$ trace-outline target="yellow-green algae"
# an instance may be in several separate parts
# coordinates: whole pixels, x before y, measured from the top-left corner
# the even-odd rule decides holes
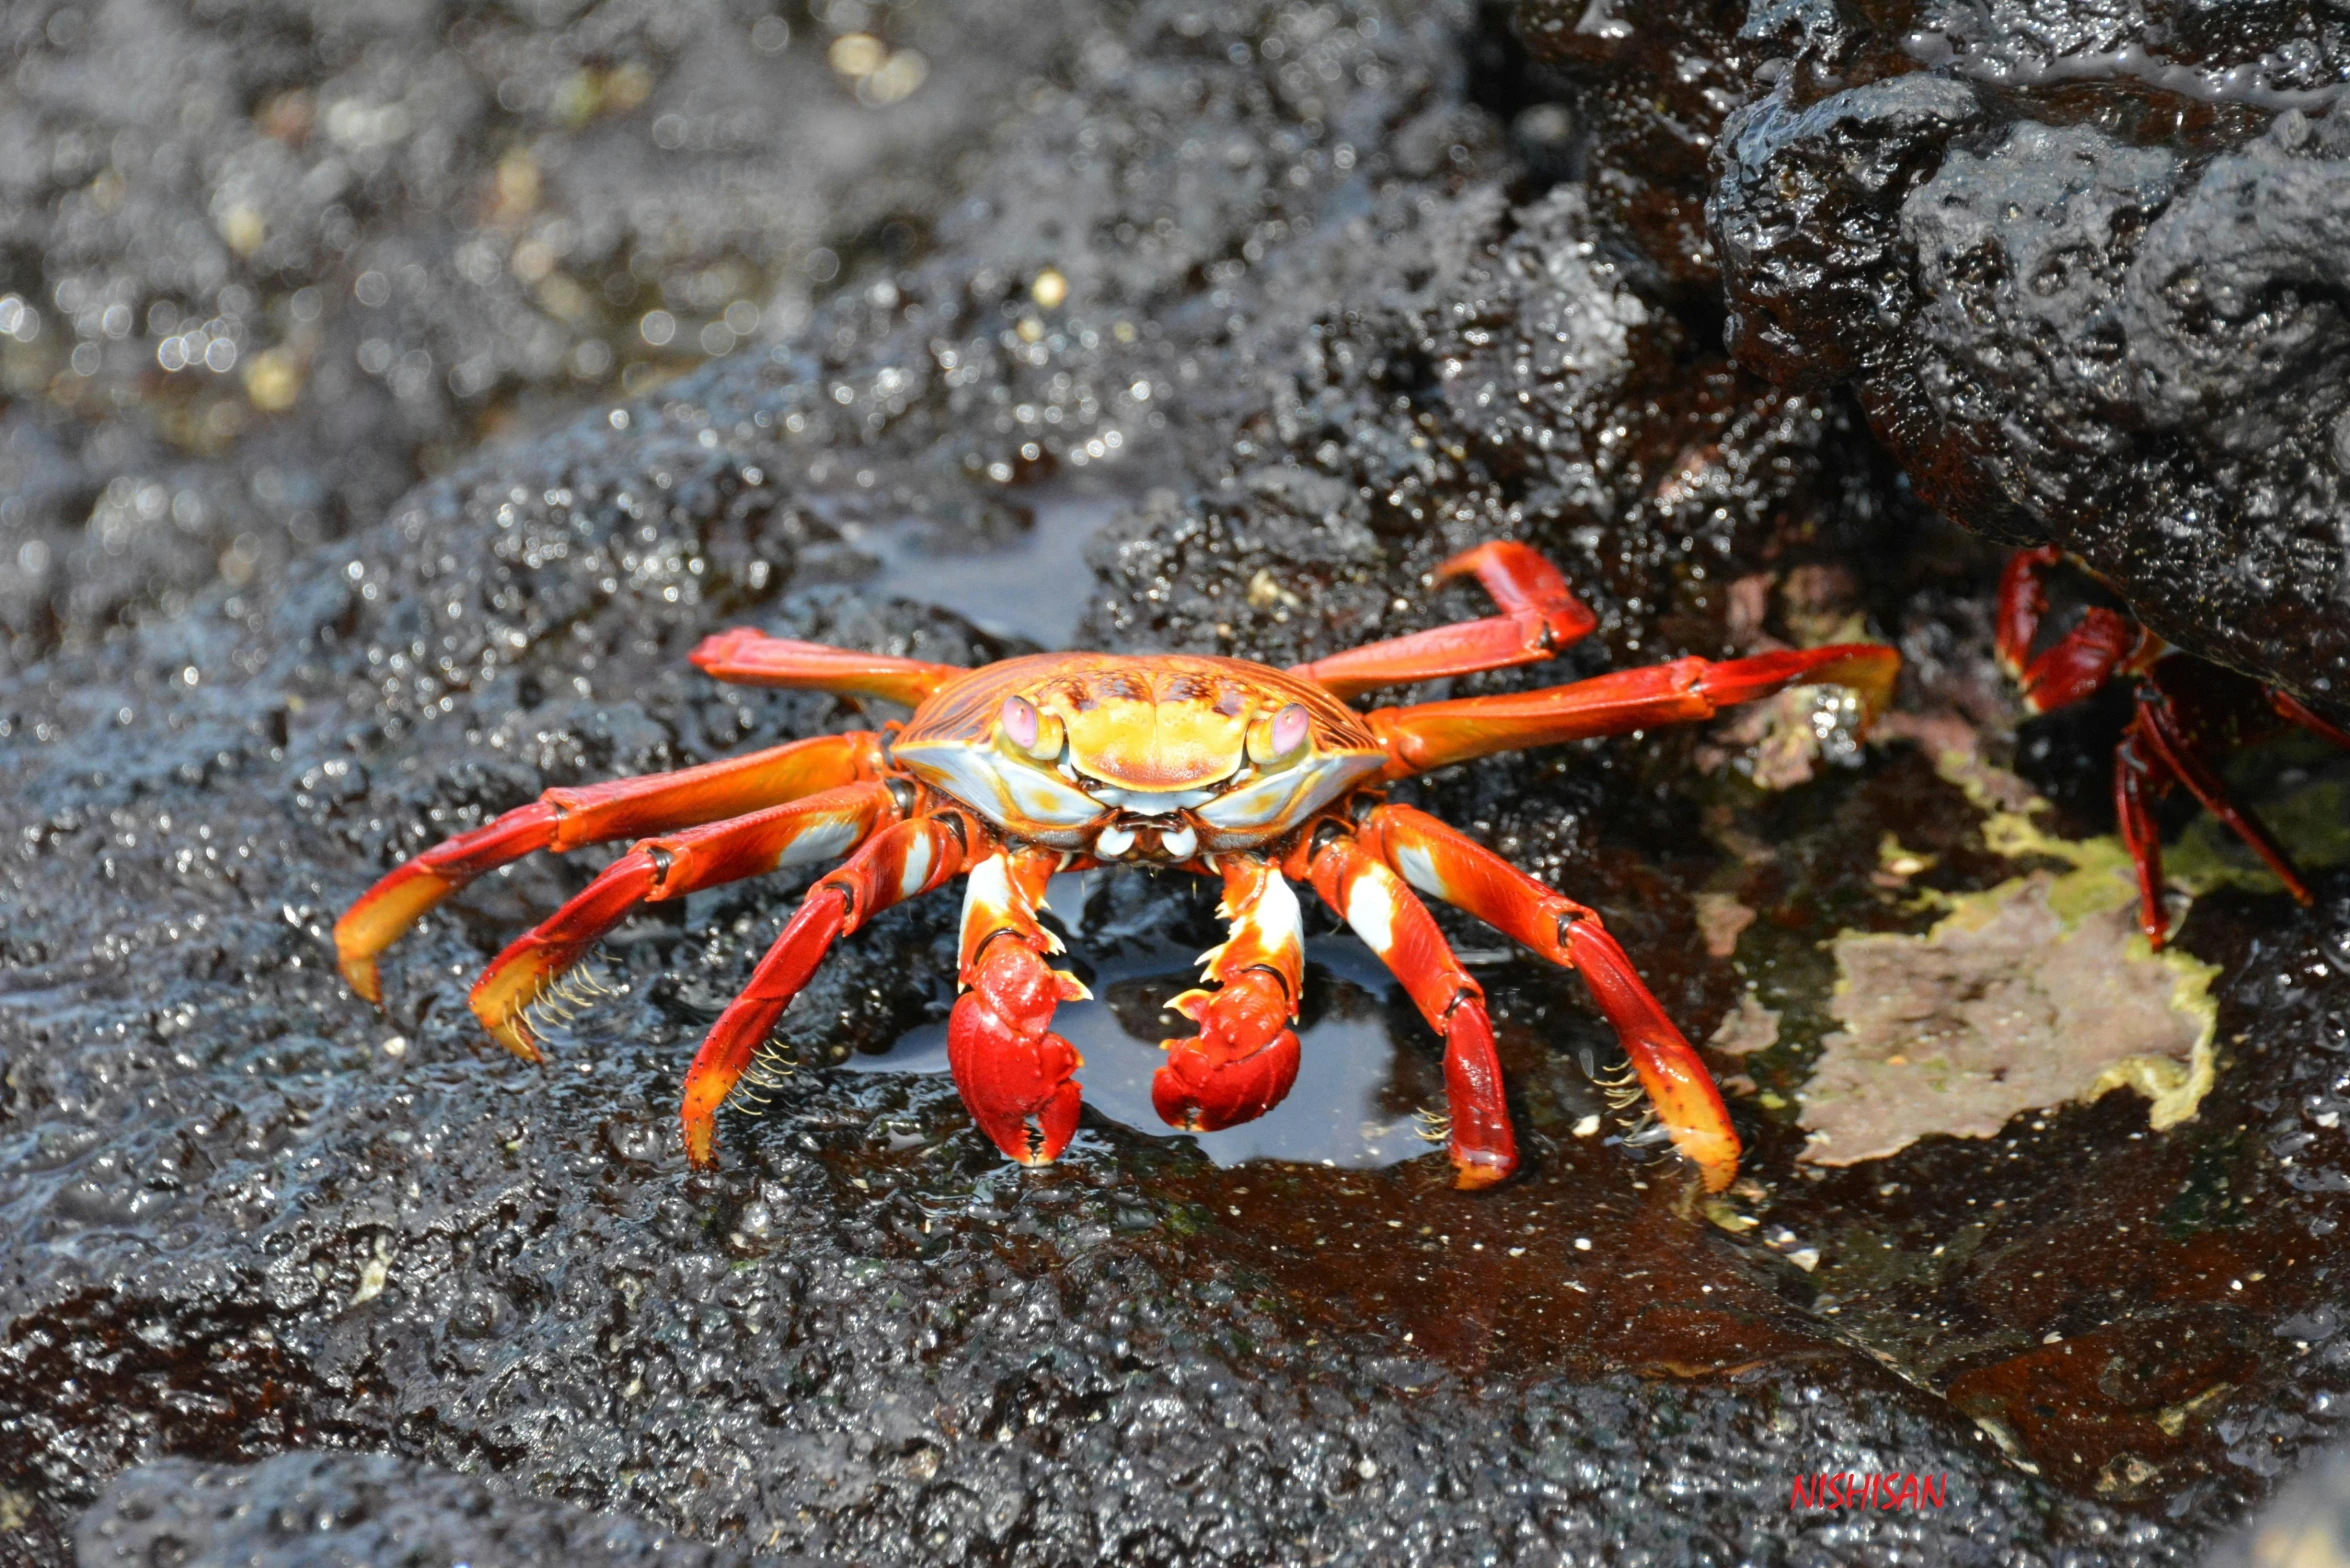
[[[1804,1161],[1838,1165],[1886,1156],[1928,1134],[1988,1137],[2020,1111],[2096,1098],[2119,1086],[2148,1098],[2150,1125],[2160,1131],[2192,1117],[2213,1082],[2216,1005],[2209,989],[2219,969],[2173,948],[2157,954],[2137,926],[2135,877],[2126,851],[2115,836],[2070,840],[2044,832],[2026,813],[2001,804],[2017,797],[1971,776],[1959,781],[1987,812],[1982,832],[1989,848],[2010,859],[2054,861],[1977,894],[1925,894],[1948,913],[1923,935],[1846,932],[1833,941],[1839,974],[1828,1008],[1844,1027],[1829,1035],[1803,1094]],[[1950,758],[1970,775],[1980,763]]]

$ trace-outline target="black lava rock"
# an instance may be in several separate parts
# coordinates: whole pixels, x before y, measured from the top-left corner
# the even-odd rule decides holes
[[[622,1515],[597,1514],[385,1456],[318,1451],[288,1454],[244,1468],[170,1460],[143,1465],[118,1477],[76,1529],[76,1558],[86,1568],[115,1564],[247,1565],[251,1568],[339,1568],[398,1564],[405,1568],[525,1568],[559,1561],[585,1568],[714,1568],[746,1560],[739,1553],[685,1540]],[[769,1558],[773,1568],[825,1568],[810,1558]]]
[[[15,667],[123,624],[274,579],[293,553],[372,525],[426,474],[446,471],[487,437],[545,428],[599,393],[635,393],[735,345],[796,328],[845,265],[911,257],[943,208],[968,144],[1077,24],[1051,1],[867,7],[893,51],[846,82],[829,64],[823,18],[751,6],[620,3],[556,17],[360,3],[150,8],[105,17],[71,0],[35,0],[0,19],[8,84],[0,127],[0,389],[0,665]]]
[[[2009,543],[2055,542],[2079,558],[2165,638],[2291,690],[2319,711],[2350,716],[2350,554],[2343,531],[2350,409],[2350,318],[2342,308],[2345,223],[2350,223],[2350,34],[2322,7],[2196,8],[1901,6],[1868,10],[1829,3],[1754,6],[1748,25],[1760,94],[1724,121],[1710,212],[1729,300],[1729,340],[1741,361],[1792,387],[1848,382],[1925,499],[1966,525]]]

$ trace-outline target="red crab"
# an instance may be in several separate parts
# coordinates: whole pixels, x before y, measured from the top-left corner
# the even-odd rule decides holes
[[[2252,813],[2236,804],[2203,755],[2205,748],[2248,744],[2292,725],[2350,748],[2350,734],[2311,711],[2288,693],[2176,650],[2133,619],[2104,607],[2089,607],[2076,625],[2035,657],[2031,652],[2049,605],[2042,575],[2063,558],[2057,546],[2016,551],[2003,570],[1995,636],[1998,654],[2035,714],[2085,699],[2117,677],[2130,681],[2136,707],[2115,753],[2114,794],[2122,839],[2134,863],[2141,895],[2140,922],[2153,948],[2161,949],[2167,937],[2160,838],[2152,803],[2175,786],[2182,786],[2244,841],[2304,906],[2312,897],[2283,851]]]
[[[1174,1002],[1199,1032],[1167,1044],[1153,1103],[1172,1126],[1211,1131],[1263,1115],[1295,1082],[1302,944],[1295,882],[1308,883],[1389,966],[1444,1044],[1452,1158],[1460,1187],[1502,1180],[1518,1160],[1483,996],[1412,889],[1452,903],[1585,978],[1676,1145],[1715,1191],[1733,1180],[1740,1148],[1714,1083],[1596,916],[1425,813],[1383,799],[1388,783],[1486,755],[1693,720],[1799,682],[1843,683],[1880,710],[1899,664],[1893,649],[1857,643],[1716,662],[1694,657],[1531,692],[1357,712],[1346,700],[1376,688],[1548,660],[1595,624],[1551,563],[1524,545],[1494,542],[1448,561],[1442,575],[1474,573],[1503,613],[1370,645],[1286,670],[1226,657],[1051,652],[970,670],[731,631],[707,639],[692,660],[719,680],[824,691],[912,707],[907,724],[813,739],[660,775],[558,790],[409,860],[360,898],[335,927],[342,973],[369,1000],[380,996],[377,956],[420,915],[480,874],[526,854],[646,835],[566,905],[495,958],[469,999],[493,1037],[535,1061],[525,1010],[633,907],[788,866],[848,857],[815,884],[700,1048],[686,1079],[682,1126],[693,1164],[714,1165],[715,1114],[832,943],[890,905],[965,875],[959,997],[949,1021],[949,1056],[956,1084],[976,1124],[1013,1160],[1042,1164],[1059,1156],[1079,1122],[1078,1052],[1049,1028],[1057,1002],[1087,993],[1047,960],[1061,945],[1037,918],[1047,880],[1058,871],[1116,864],[1172,868],[1221,879],[1231,940],[1204,956],[1206,985]]]

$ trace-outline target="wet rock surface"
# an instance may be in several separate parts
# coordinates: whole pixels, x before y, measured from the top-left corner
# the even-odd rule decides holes
[[[1874,7],[1756,4],[1744,32],[1760,94],[1723,121],[1711,215],[1730,307],[1728,335],[1741,361],[1788,385],[1850,384],[1925,499],[1970,526],[2009,543],[2060,543],[2108,582],[2149,626],[2181,645],[2290,688],[2322,712],[2350,714],[2350,555],[2344,531],[2346,363],[2341,237],[2350,198],[2350,122],[2343,109],[2350,40],[2330,11],[2288,5],[2221,12],[2196,6],[1912,5]]]
[[[960,663],[1018,652],[1046,623],[966,581],[1116,518],[1034,592],[1103,646],[1302,657],[1476,612],[1474,593],[1422,579],[1447,551],[1496,534],[1533,539],[1563,564],[1603,623],[1562,665],[1460,684],[1494,690],[1644,660],[1880,630],[1909,654],[1903,703],[2029,776],[2065,834],[2094,834],[2112,724],[2077,713],[2015,731],[1984,631],[1992,554],[1918,508],[1841,395],[1782,391],[1732,364],[1694,281],[1637,240],[1687,225],[1686,173],[1654,204],[1541,159],[1534,90],[1497,102],[1473,67],[1509,37],[1468,9],[1142,6],[979,28],[959,48],[918,43],[927,13],[838,6],[789,17],[782,53],[825,51],[797,112],[901,116],[944,93],[936,183],[901,196],[912,249],[835,250],[835,285],[731,358],[465,463],[246,582],[190,583],[187,610],[34,644],[0,696],[0,1224],[0,1506],[32,1562],[187,1542],[266,1551],[270,1525],[207,1498],[331,1502],[336,1548],[371,1561],[370,1519],[488,1551],[499,1539],[858,1561],[2188,1561],[2332,1428],[2345,1393],[2336,1272],[2350,1188],[2350,882],[2332,872],[2313,910],[2246,888],[2199,900],[2181,944],[2218,965],[2218,1080],[2196,1119],[2156,1135],[2127,1094],[1833,1172],[1802,1165],[1798,1100],[1826,1032],[1836,935],[1928,929],[1926,891],[1979,894],[2028,868],[1986,842],[1981,788],[1919,739],[1811,756],[1800,788],[1759,789],[1754,736],[1681,732],[1495,762],[1416,785],[1414,798],[1601,910],[1688,1035],[1702,1041],[1750,995],[1779,1015],[1774,1046],[1720,1063],[1750,1150],[1746,1184],[1710,1207],[1606,1093],[1621,1057],[1574,981],[1453,923],[1491,997],[1529,1170],[1493,1194],[1453,1193],[1441,1158],[1225,1163],[1190,1140],[1094,1114],[1061,1167],[1024,1173],[997,1160],[937,1074],[884,1070],[951,1002],[952,897],[892,910],[843,947],[785,1019],[764,1114],[727,1113],[720,1173],[687,1172],[673,1119],[684,1061],[794,904],[789,879],[739,884],[631,922],[597,959],[614,996],[555,1032],[538,1071],[486,1046],[462,999],[487,954],[585,880],[593,852],[485,878],[394,950],[380,1016],[336,980],[325,933],[344,903],[401,857],[541,791],[865,722],[826,698],[714,688],[682,656],[725,622]],[[1182,954],[1217,941],[1208,888],[1112,879],[1063,916],[1131,1051],[1150,1053]],[[1384,1021],[1395,1063],[1366,1115],[1397,1123],[1442,1103],[1435,1043],[1364,965],[1318,962],[1308,1020]],[[1793,1477],[1842,1470],[1941,1473],[1952,1503],[1934,1512],[1792,1513]],[[2290,746],[2244,762],[2258,801],[2339,786],[2340,763]],[[902,102],[866,102],[893,52],[920,48],[929,74]],[[794,234],[870,226],[849,174]],[[324,423],[288,436],[325,472],[349,443]]]
[[[561,1561],[589,1568],[626,1564],[676,1568],[709,1568],[741,1559],[724,1548],[684,1540],[621,1515],[595,1514],[380,1455],[313,1452],[283,1455],[250,1467],[211,1466],[173,1459],[140,1466],[111,1485],[77,1530],[76,1555],[81,1563],[233,1562],[257,1565],[425,1563],[526,1564]],[[809,1558],[771,1559],[781,1568],[822,1568]]]
[[[512,14],[405,5],[168,6],[43,0],[9,10],[0,216],[0,660],[13,667],[134,621],[275,578],[291,553],[371,525],[423,476],[455,464],[483,440],[565,419],[586,393],[636,391],[739,343],[796,329],[844,266],[912,255],[943,208],[969,143],[1071,29],[1053,4],[872,5],[839,29],[762,5],[621,3]],[[828,58],[836,32],[873,45],[841,59]]]

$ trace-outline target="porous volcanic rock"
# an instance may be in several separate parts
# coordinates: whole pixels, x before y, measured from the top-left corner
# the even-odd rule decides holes
[[[1724,117],[1749,96],[1754,49],[1740,37],[1747,0],[1694,0],[1667,8],[1599,0],[1517,0],[1510,20],[1526,56],[1516,76],[1488,75],[1509,92],[1515,134],[1535,177],[1571,177],[1589,186],[1593,205],[1652,280],[1712,307],[1718,304],[1719,268],[1705,220],[1712,156]]]
[[[270,581],[293,553],[373,524],[421,478],[459,463],[482,439],[566,420],[586,395],[635,391],[744,340],[796,329],[842,268],[918,252],[972,143],[1079,24],[1054,0],[876,3],[837,27],[799,8],[632,0],[532,14],[328,0],[261,7],[35,0],[0,17],[7,89],[0,99],[0,662],[14,667],[137,618],[174,613],[207,588]],[[864,25],[886,35],[911,94],[876,111],[871,80],[837,81],[827,45]]]
[[[2081,559],[2159,633],[2197,652],[2286,686],[2322,712],[2350,716],[2350,317],[2343,304],[2350,246],[2350,29],[2326,6],[1846,4],[1756,3],[1746,27],[1758,93],[1723,124],[1710,214],[1729,303],[1728,339],[1740,361],[1791,387],[1848,382],[1925,499],[1965,525],[2010,543],[2054,542]]]
[[[142,1465],[117,1478],[76,1530],[76,1558],[81,1565],[240,1564],[253,1568],[468,1563],[477,1568],[522,1568],[559,1561],[585,1568],[716,1568],[744,1560],[739,1552],[686,1540],[620,1514],[597,1514],[378,1454],[343,1454],[329,1450],[292,1453],[246,1467],[168,1460]],[[774,1568],[824,1568],[810,1558],[769,1559]]]

